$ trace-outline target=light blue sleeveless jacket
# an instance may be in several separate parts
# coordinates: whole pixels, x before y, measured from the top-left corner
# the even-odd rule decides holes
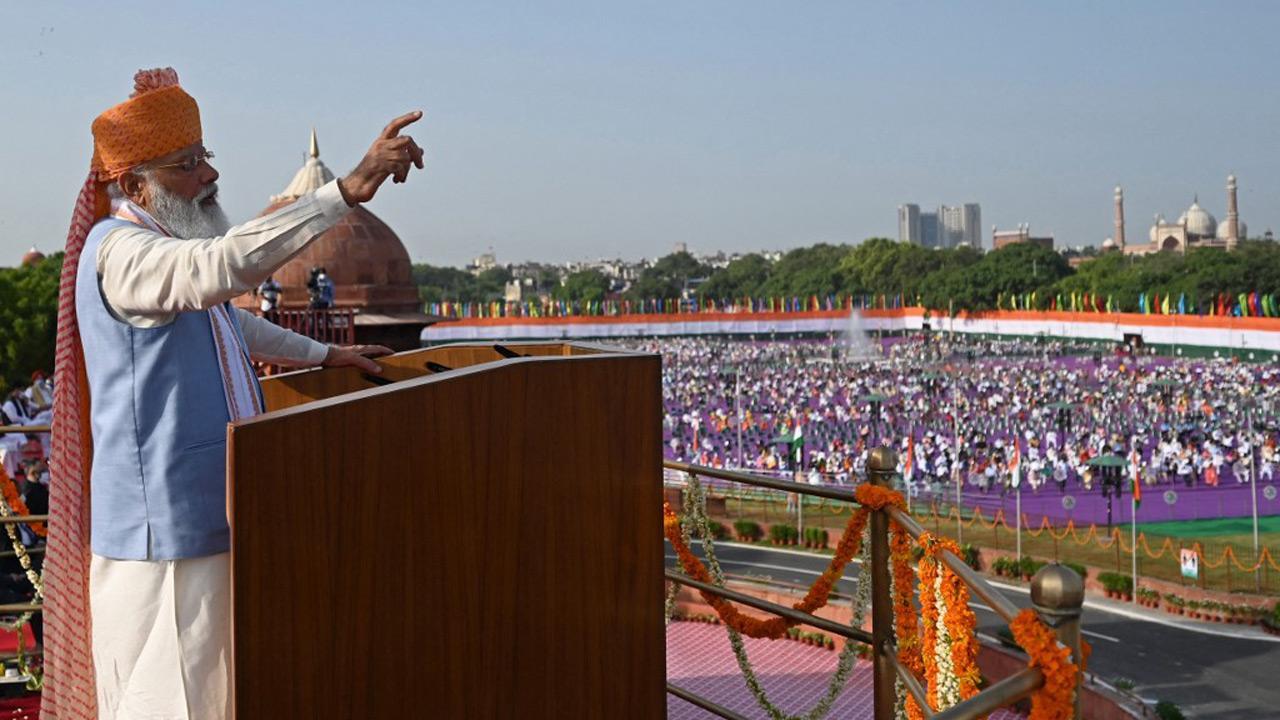
[[[167,560],[202,556],[229,551],[229,530],[226,519],[226,428],[229,418],[208,312],[179,312],[172,323],[156,328],[138,328],[114,318],[102,297],[96,267],[97,249],[108,232],[130,224],[110,217],[96,224],[89,234],[79,262],[76,291],[76,309],[90,388],[92,429],[94,441],[91,475],[91,544],[94,554],[122,560]]]

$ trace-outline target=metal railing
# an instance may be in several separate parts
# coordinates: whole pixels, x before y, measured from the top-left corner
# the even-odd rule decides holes
[[[0,425],[0,435],[7,434],[38,434],[49,433],[52,427],[48,425]]]
[[[873,511],[869,519],[870,567],[861,569],[871,579],[871,633],[732,590],[700,582],[676,571],[667,571],[664,577],[694,589],[872,646],[874,720],[890,720],[894,716],[896,701],[896,680],[900,680],[922,709],[925,717],[940,720],[971,720],[1030,696],[1044,684],[1044,676],[1038,669],[1026,668],[988,687],[972,697],[940,712],[930,706],[923,681],[899,661],[893,640],[894,626],[890,574],[889,523],[897,523],[915,540],[926,532],[908,513],[892,506]],[[1031,583],[1031,600],[1039,618],[1069,650],[1078,667],[1081,661],[1080,620],[1084,596],[1082,579],[1069,568],[1051,564],[1036,574]],[[858,504],[852,490],[790,482],[674,461],[664,461],[664,468],[701,477],[715,478],[747,485]],[[1012,622],[1020,610],[954,553],[943,551],[939,559],[1005,622]],[[868,463],[868,482],[890,488],[898,464],[893,450],[881,447],[873,451]],[[724,718],[741,718],[735,712],[668,682],[667,692]],[[1078,680],[1073,718],[1081,718]]]
[[[0,425],[0,435],[9,434],[38,434],[51,432],[51,427],[47,425]],[[0,614],[19,614],[27,612],[41,612],[43,608],[43,603],[28,603],[0,604]],[[27,515],[19,516],[0,517],[0,526],[5,525],[23,523],[48,522],[48,515]],[[44,550],[43,546],[26,549],[27,554],[42,554]],[[0,557],[13,557],[17,555],[16,551],[2,551]]]

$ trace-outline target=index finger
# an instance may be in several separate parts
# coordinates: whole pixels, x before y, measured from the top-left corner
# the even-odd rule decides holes
[[[403,128],[415,122],[421,118],[423,114],[421,110],[417,110],[396,118],[390,122],[382,132],[382,137],[385,139],[395,138]]]

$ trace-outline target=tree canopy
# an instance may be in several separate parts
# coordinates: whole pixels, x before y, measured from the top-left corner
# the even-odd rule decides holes
[[[610,288],[610,281],[603,273],[596,269],[586,269],[569,274],[563,283],[554,287],[551,294],[557,300],[596,302],[604,299]]]
[[[635,300],[680,298],[692,280],[707,278],[710,273],[710,268],[696,259],[689,252],[681,251],[667,255],[660,259],[652,266],[645,269],[627,293],[630,298]]]
[[[34,265],[15,268],[0,268],[0,385],[11,387],[24,386],[29,383],[31,374],[37,369],[52,375],[53,368],[57,321],[57,305],[63,254],[59,252]]]

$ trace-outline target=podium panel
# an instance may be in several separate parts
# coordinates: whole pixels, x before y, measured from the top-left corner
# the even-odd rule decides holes
[[[377,360],[383,367],[382,379],[397,381],[440,373],[440,368],[457,369],[508,359],[504,353],[538,357],[566,357],[614,353],[611,348],[581,343],[515,342],[511,343],[456,343],[400,353]],[[378,386],[359,371],[351,368],[297,371],[268,378],[262,382],[267,409],[276,410],[303,403]]]
[[[548,347],[527,357],[481,363],[287,407],[229,427],[228,506],[232,524],[233,702],[237,718],[659,718],[665,714],[661,501],[661,368],[659,356]],[[359,373],[328,369],[307,380],[315,394],[351,384]],[[389,358],[387,374],[414,372],[436,348]]]

